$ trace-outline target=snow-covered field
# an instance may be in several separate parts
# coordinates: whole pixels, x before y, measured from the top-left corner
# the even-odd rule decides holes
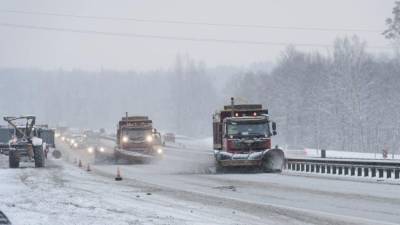
[[[4,212],[15,225],[48,224],[221,224],[398,224],[400,217],[397,211],[400,207],[400,185],[394,185],[346,180],[327,179],[322,177],[307,177],[288,174],[233,173],[225,174],[209,174],[204,168],[213,164],[208,153],[195,150],[206,140],[187,141],[180,147],[166,148],[165,157],[161,162],[145,165],[118,165],[122,173],[123,181],[114,181],[117,165],[91,165],[92,171],[88,172],[73,163],[74,159],[81,159],[85,168],[92,159],[82,151],[72,150],[59,143],[59,148],[65,153],[62,160],[49,159],[47,168],[36,169],[27,164],[22,169],[7,169],[7,157],[0,156],[0,210]]]
[[[364,159],[384,159],[382,154],[381,152],[377,153],[373,153],[353,152],[334,150],[327,150],[326,153],[326,157],[331,158],[343,158]],[[308,157],[320,157],[321,154],[320,150],[315,149],[305,148],[304,151],[304,155]],[[400,159],[400,155],[396,154],[388,154],[387,158],[385,158],[389,160],[392,159],[398,160]]]

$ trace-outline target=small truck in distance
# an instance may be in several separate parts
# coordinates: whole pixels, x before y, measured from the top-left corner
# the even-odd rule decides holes
[[[152,159],[157,158],[162,158],[163,152],[160,133],[156,131],[153,127],[152,122],[147,116],[129,116],[126,112],[126,116],[121,119],[118,123],[117,133],[116,138],[116,146],[114,150],[114,156],[116,160],[122,159],[130,161],[139,161]]]

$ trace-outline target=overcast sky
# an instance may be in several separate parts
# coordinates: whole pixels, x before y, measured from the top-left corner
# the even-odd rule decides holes
[[[243,0],[234,1],[202,0],[195,1],[183,0],[143,0],[139,1],[129,0],[34,0],[1,0],[0,9],[0,67],[29,67],[49,69],[77,69],[97,70],[101,68],[123,70],[149,70],[169,67],[178,53],[186,53],[196,59],[204,61],[208,66],[225,65],[233,65],[240,66],[262,61],[275,61],[285,46],[265,43],[284,43],[323,45],[330,45],[336,37],[357,34],[371,46],[388,46],[388,43],[379,32],[385,30],[385,19],[390,16],[394,4],[393,0]],[[25,13],[12,13],[8,10],[86,16],[156,20],[161,22],[139,22],[131,20],[115,20],[41,15]],[[246,27],[160,23],[164,21],[195,22],[213,24],[260,25],[265,27]],[[349,29],[366,30],[369,32],[351,31],[325,31],[290,29],[271,29],[270,26],[302,28]],[[86,33],[45,30],[51,28],[85,31],[109,32],[117,36]],[[328,51],[330,47],[305,46],[298,49]],[[246,41],[251,43],[230,43],[209,41],[209,39]],[[146,37],[150,35],[161,37],[173,37],[179,40],[170,40]],[[200,42],[180,40],[182,38],[208,39]],[[145,37],[118,36],[122,33],[140,35],[145,35]],[[388,50],[371,48],[370,51],[379,52]],[[23,28],[15,26],[29,25]],[[253,42],[264,42],[257,45]]]

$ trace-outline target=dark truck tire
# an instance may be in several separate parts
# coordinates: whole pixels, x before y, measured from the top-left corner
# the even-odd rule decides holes
[[[9,167],[12,168],[17,168],[19,167],[19,163],[20,161],[18,153],[15,151],[9,151]]]
[[[35,146],[33,147],[34,153],[34,155],[35,167],[40,168],[40,167],[44,167],[45,165],[45,158],[44,151],[42,147],[43,146]]]
[[[215,172],[218,174],[225,173],[225,169],[221,164],[221,163],[217,161],[216,160],[214,164],[215,166]]]
[[[59,150],[55,149],[54,149],[52,153],[52,156],[56,159],[57,159],[61,158],[62,154]]]

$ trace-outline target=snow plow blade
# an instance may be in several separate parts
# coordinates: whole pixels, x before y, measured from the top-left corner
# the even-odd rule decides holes
[[[225,167],[242,166],[261,166],[262,164],[262,160],[221,160],[220,162],[221,166]]]
[[[129,163],[138,162],[143,162],[141,163],[148,162],[149,162],[157,158],[155,157],[157,156],[140,152],[130,151],[122,149],[115,149],[114,152],[114,157],[117,161],[121,160],[125,161]]]
[[[282,171],[285,162],[285,158],[283,150],[276,148],[274,149],[269,150],[264,154],[263,161],[263,170],[266,172],[278,172]]]
[[[274,149],[270,149],[263,151],[259,152],[255,152],[248,154],[236,154],[218,151],[214,153],[219,166],[224,167],[258,167],[265,172],[280,172],[284,166],[285,158],[283,150],[276,148]]]

